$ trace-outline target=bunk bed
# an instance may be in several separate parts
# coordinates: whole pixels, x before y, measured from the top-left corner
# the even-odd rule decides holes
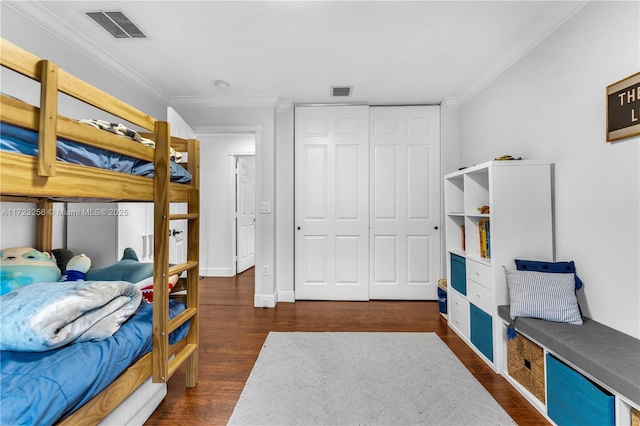
[[[199,141],[195,139],[185,140],[170,136],[169,124],[152,117],[59,68],[54,62],[42,59],[1,38],[0,59],[3,67],[38,82],[40,87],[40,105],[35,106],[5,94],[1,95],[0,120],[5,128],[16,128],[37,134],[37,146],[32,153],[0,151],[0,187],[3,201],[32,202],[42,214],[36,215],[36,250],[52,253],[53,204],[57,199],[67,202],[93,200],[154,202],[154,232],[153,303],[144,305],[147,312],[137,312],[127,322],[139,315],[148,314],[152,319],[149,329],[151,349],[117,375],[113,381],[79,407],[65,408],[55,422],[62,425],[97,424],[138,388],[152,377],[153,383],[166,383],[181,365],[185,365],[186,387],[194,387],[198,381],[198,285],[199,233]],[[144,136],[155,142],[155,148],[136,143],[58,114],[61,93],[138,127]],[[60,146],[65,143],[80,144],[83,148],[125,156],[146,167],[144,175],[98,168],[67,161],[60,156]],[[172,220],[187,221],[187,261],[181,264],[169,266],[169,227]],[[183,307],[174,317],[169,307],[175,305],[168,284],[169,276],[182,275],[177,289],[184,290],[180,296]],[[170,160],[173,150],[187,154],[186,168]],[[188,213],[170,214],[171,202],[187,203]],[[189,179],[172,180],[175,170],[186,169]],[[181,329],[185,336],[175,343],[170,343],[170,335],[174,337]],[[48,405],[47,401],[39,400],[38,404]],[[22,360],[32,355],[26,353]]]

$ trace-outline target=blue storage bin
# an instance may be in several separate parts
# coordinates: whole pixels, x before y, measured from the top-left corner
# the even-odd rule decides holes
[[[451,286],[460,293],[464,295],[468,294],[467,293],[466,286],[466,259],[460,256],[454,254],[450,254],[451,280]]]
[[[486,357],[493,362],[493,340],[492,317],[474,305],[470,303],[470,339],[476,348]]]
[[[438,296],[439,312],[443,314],[447,314],[447,292],[441,288],[438,288]]]
[[[548,353],[546,357],[547,381],[547,415],[559,426],[571,425],[590,426],[606,426],[615,424],[615,397],[609,393],[593,383],[581,374],[563,363]]]

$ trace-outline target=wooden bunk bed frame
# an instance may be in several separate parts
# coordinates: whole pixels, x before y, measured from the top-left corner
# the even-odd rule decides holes
[[[96,424],[114,409],[152,375],[154,383],[165,383],[182,364],[186,362],[186,387],[194,387],[198,381],[198,355],[199,327],[198,323],[199,235],[199,143],[197,139],[184,140],[170,136],[170,128],[167,122],[157,120],[57,67],[55,63],[40,58],[1,38],[1,65],[40,83],[40,108],[1,94],[0,118],[2,122],[37,131],[39,135],[39,157],[34,157],[6,152],[0,153],[0,189],[3,201],[34,202],[47,213],[36,217],[36,248],[50,253],[52,249],[52,197],[73,198],[102,198],[112,200],[154,202],[154,225],[153,350],[130,367],[103,391],[71,415],[60,421],[61,425]],[[155,178],[136,176],[56,161],[56,140],[59,136],[64,138],[155,163]],[[81,123],[58,114],[58,93],[63,93],[151,132],[144,135],[156,141],[155,149]],[[169,267],[169,225],[171,220],[187,220],[187,262]],[[179,282],[186,291],[186,310],[173,319],[169,319],[169,277],[186,271],[186,277]],[[191,184],[170,183],[170,147],[188,154],[187,170],[192,174]],[[178,343],[169,346],[169,334],[188,321],[190,325],[188,335]],[[188,214],[170,214],[170,202],[188,203]]]

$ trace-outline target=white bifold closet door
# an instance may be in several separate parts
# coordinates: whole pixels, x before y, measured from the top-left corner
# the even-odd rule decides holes
[[[406,106],[379,107],[357,106],[325,106],[321,107],[297,107],[295,111],[295,236],[295,299],[348,300],[389,299],[408,300],[435,300],[437,296],[437,283],[440,273],[440,233],[439,229],[440,205],[440,119],[438,106]]]
[[[295,299],[334,300],[369,300],[368,260],[369,254],[369,110],[367,106],[295,107],[295,201]]]
[[[440,232],[439,228],[440,204],[440,115],[438,106],[392,106],[370,108],[370,285],[370,299],[433,300],[437,299],[437,282],[440,272]]]

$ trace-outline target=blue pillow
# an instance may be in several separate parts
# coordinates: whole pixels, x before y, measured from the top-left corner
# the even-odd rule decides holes
[[[517,270],[528,271],[533,271],[549,273],[573,273],[575,276],[575,289],[577,290],[583,287],[583,281],[577,276],[575,266],[573,261],[563,262],[551,262],[515,259],[515,262]]]
[[[583,324],[575,292],[575,281],[573,273],[550,273],[534,271],[522,271],[505,268],[509,290],[510,306],[510,315],[512,322],[518,317],[536,318],[549,321],[562,322],[577,325]]]

